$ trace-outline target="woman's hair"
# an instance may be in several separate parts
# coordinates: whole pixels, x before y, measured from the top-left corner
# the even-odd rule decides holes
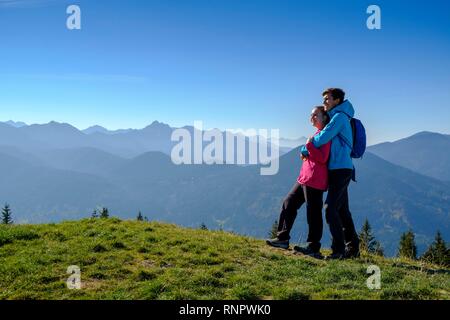
[[[323,122],[324,126],[326,126],[330,121],[330,117],[329,115],[325,110],[324,106],[317,106],[313,108],[317,109],[322,113],[324,121]]]

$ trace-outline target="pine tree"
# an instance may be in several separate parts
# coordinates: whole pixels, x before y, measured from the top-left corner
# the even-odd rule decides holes
[[[100,212],[100,218],[109,218],[109,212],[107,208],[105,207],[103,207]]]
[[[359,232],[359,237],[360,245],[359,243],[360,249],[360,250],[368,253],[369,252],[373,251],[373,244],[374,238],[371,231],[371,227],[369,223],[367,217],[364,222],[360,234]]]
[[[426,252],[423,254],[422,259],[429,262],[441,265],[446,267],[450,267],[450,248],[448,248],[439,231],[437,231],[434,242],[430,245]]]
[[[376,240],[372,233],[372,229],[367,218],[366,219],[359,234],[360,248],[361,251],[368,253],[376,254],[382,256],[384,255],[383,248],[382,248],[380,243]]]
[[[98,213],[96,209],[94,209],[92,213],[91,217],[94,219],[98,217]]]
[[[278,224],[279,224],[277,220],[275,220],[271,227],[271,229],[268,234],[269,238],[272,239],[277,238],[278,232]]]
[[[137,221],[143,221],[144,219],[142,214],[140,210],[137,217]]]
[[[2,210],[2,224],[7,224],[5,225],[12,224],[13,222],[12,217],[12,213],[10,208],[8,204],[5,204]]]
[[[208,230],[208,229],[205,223],[202,222],[200,226],[200,229],[203,230]]]
[[[410,231],[406,232],[401,235],[400,243],[399,244],[398,255],[399,257],[403,257],[411,259],[416,259],[417,257],[417,247],[415,243],[415,239],[414,234],[411,229]]]

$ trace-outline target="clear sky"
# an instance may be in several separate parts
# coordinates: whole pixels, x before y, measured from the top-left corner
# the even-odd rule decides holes
[[[12,120],[30,123],[44,123],[52,120],[70,123],[81,129],[94,124],[102,125],[110,129],[125,128],[141,128],[156,120],[175,126],[192,125],[195,120],[203,120],[205,128],[279,128],[282,136],[291,138],[313,133],[308,121],[311,107],[321,103],[321,90],[330,86],[342,87],[366,126],[370,143],[401,138],[423,130],[450,133],[450,1],[384,1],[344,0],[340,1],[230,0],[129,0],[125,1],[89,0],[74,1],[58,0],[0,0],[0,121]],[[78,4],[81,9],[82,30],[66,29],[66,9],[69,4]],[[372,3],[381,7],[382,30],[369,30],[366,26],[367,8]]]

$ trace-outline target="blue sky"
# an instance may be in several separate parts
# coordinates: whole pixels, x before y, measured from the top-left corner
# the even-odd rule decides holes
[[[423,130],[450,133],[450,1],[346,1],[182,0],[73,1],[59,0],[0,0],[0,121],[12,120],[43,124],[52,120],[70,123],[81,129],[96,123],[111,129],[124,128],[141,128],[156,120],[175,126],[192,125],[195,120],[203,120],[205,128],[279,128],[282,136],[293,138],[313,133],[307,118],[313,105],[321,104],[321,89],[332,86],[342,87],[366,126],[370,143],[401,138]],[[66,9],[69,4],[79,4],[82,14],[82,29],[71,31],[66,28]],[[382,30],[366,29],[367,8],[371,3],[381,6]]]

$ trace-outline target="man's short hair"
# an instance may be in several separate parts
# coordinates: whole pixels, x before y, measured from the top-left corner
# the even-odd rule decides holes
[[[345,93],[342,89],[338,88],[329,88],[323,91],[322,96],[326,96],[325,95],[330,93],[334,100],[339,99],[341,104],[344,100],[345,98]]]

